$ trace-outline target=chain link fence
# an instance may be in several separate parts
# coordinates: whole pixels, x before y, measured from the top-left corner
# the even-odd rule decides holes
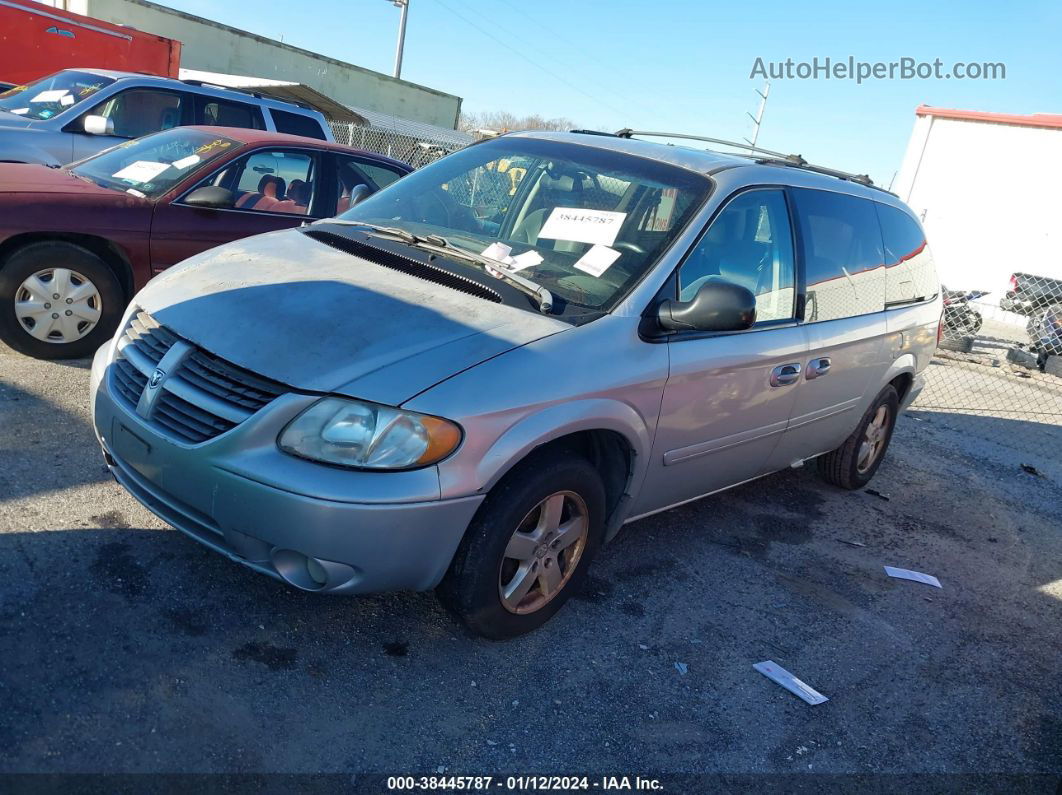
[[[944,289],[945,300],[941,344],[926,374],[926,387],[912,408],[916,416],[937,422],[952,431],[971,434],[992,444],[1018,450],[1030,466],[1058,463],[1062,449],[1062,280],[1017,272],[1004,294]]]
[[[362,126],[331,121],[330,126],[337,143],[388,156],[419,168],[467,145],[473,141],[473,137],[455,131],[451,136],[441,130],[434,134],[418,134],[414,131],[406,132],[370,126]]]

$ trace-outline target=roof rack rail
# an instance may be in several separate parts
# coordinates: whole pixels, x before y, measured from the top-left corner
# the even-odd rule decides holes
[[[256,91],[249,87],[245,87],[229,86],[198,79],[184,78],[179,81],[192,86],[197,86],[211,88],[224,91],[231,91],[251,96],[258,99],[263,99],[288,104],[307,109],[314,109],[312,106],[301,101],[287,98],[280,98],[276,96]]]
[[[735,142],[717,138],[678,133],[637,131],[626,128],[616,132],[616,136],[629,139],[635,136],[661,137],[692,140],[728,146],[745,150],[750,154],[746,155],[755,158],[757,163],[787,165],[853,182],[885,192],[890,192],[874,184],[868,174],[855,174],[812,164],[798,154],[786,154],[758,147],[745,142]],[[766,156],[756,158],[757,154]]]

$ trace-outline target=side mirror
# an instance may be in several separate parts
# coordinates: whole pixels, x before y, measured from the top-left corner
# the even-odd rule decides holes
[[[114,123],[112,119],[103,116],[95,115],[88,115],[83,118],[83,129],[85,133],[95,135],[114,135]]]
[[[367,184],[360,184],[352,188],[350,198],[350,202],[349,207],[353,207],[373,193],[372,189]]]
[[[755,323],[756,303],[754,294],[745,287],[726,281],[707,281],[700,286],[695,296],[689,301],[666,300],[659,305],[657,317],[660,327],[670,331],[735,331],[747,329]]]
[[[233,192],[225,188],[217,186],[206,186],[195,189],[183,199],[182,203],[196,208],[215,209],[223,209],[230,208],[234,205],[235,199]]]

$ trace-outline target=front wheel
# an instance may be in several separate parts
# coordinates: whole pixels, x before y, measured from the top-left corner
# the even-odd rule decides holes
[[[121,288],[115,275],[103,260],[89,250],[71,243],[56,241],[34,243],[16,251],[0,266],[0,339],[20,353],[43,359],[81,358],[91,354],[112,335],[119,322],[125,304]]]
[[[818,458],[819,473],[827,482],[851,490],[862,488],[870,481],[880,465],[891,439],[899,407],[898,393],[892,385],[888,385],[878,395],[861,419],[859,425],[839,448]]]
[[[604,533],[606,496],[601,478],[592,465],[576,453],[549,453],[534,455],[507,475],[489,494],[473,520],[438,591],[439,599],[474,633],[494,640],[507,639],[530,632],[546,622],[582,587],[588,567],[601,542]]]

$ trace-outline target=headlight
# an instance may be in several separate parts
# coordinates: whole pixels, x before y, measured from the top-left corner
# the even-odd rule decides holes
[[[461,430],[456,424],[441,418],[360,401],[331,397],[322,399],[304,411],[285,427],[278,438],[279,447],[287,453],[312,460],[349,467],[394,470],[421,467],[436,463],[451,453],[461,441]]]

